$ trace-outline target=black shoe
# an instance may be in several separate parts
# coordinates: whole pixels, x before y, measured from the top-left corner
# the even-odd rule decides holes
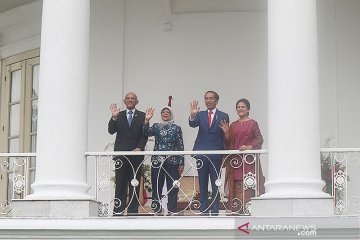
[[[218,212],[214,212],[214,214],[212,211],[211,216],[218,216],[220,214]]]
[[[120,217],[124,216],[124,213],[115,213],[114,212],[113,217]]]
[[[199,216],[210,216],[209,212],[203,212],[199,214],[201,215]]]

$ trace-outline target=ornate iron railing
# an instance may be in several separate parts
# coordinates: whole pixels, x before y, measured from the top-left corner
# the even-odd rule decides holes
[[[30,186],[34,177],[33,173],[31,179],[30,174],[35,172],[35,161],[36,153],[0,153],[0,160],[2,184],[1,188],[7,191],[3,191],[3,194],[0,205],[0,215],[7,216],[11,211],[11,199],[22,199],[27,196],[30,192]]]
[[[321,172],[325,185],[323,190],[334,197],[334,204],[335,214],[340,215],[355,215],[360,213],[360,200],[358,182],[359,182],[360,162],[360,148],[320,148],[321,156]]]
[[[150,198],[144,199],[152,193],[143,194],[140,188],[140,194],[135,194],[131,197],[140,202],[139,211],[140,214],[150,215],[154,214],[154,210],[162,207],[165,211],[160,214],[181,215],[196,215],[201,214],[199,210],[201,206],[199,198],[199,188],[198,171],[208,162],[211,167],[215,169],[214,163],[209,160],[209,156],[218,155],[223,155],[223,160],[220,169],[216,170],[216,179],[215,183],[218,190],[214,195],[209,189],[209,209],[213,203],[216,197],[220,197],[220,212],[233,215],[234,214],[251,215],[251,202],[248,197],[257,197],[260,193],[257,182],[258,182],[260,155],[266,154],[266,150],[240,151],[233,150],[229,151],[199,151],[155,152],[151,151],[137,152],[96,152],[86,153],[88,159],[93,158],[95,165],[96,186],[95,197],[100,203],[99,216],[113,216],[113,207],[117,207],[122,204],[126,205],[121,215],[125,213],[128,206],[132,199],[128,199],[126,203],[122,203],[119,199],[113,198],[114,192],[114,175],[115,169],[123,167],[129,159],[126,156],[135,155],[144,155],[145,157],[139,168],[131,168],[134,176],[146,166],[148,170],[157,168],[164,169],[164,164],[168,161],[172,161],[172,156],[184,156],[185,168],[184,172],[179,179],[172,179],[172,187],[155,197],[160,201],[155,201]],[[242,194],[235,196],[230,200],[225,187],[225,177],[226,167],[244,171],[243,185],[240,185]],[[167,194],[175,188],[178,193],[177,210],[173,211],[168,211],[166,207]],[[143,179],[148,183],[149,172],[143,172],[140,182],[135,178],[131,180],[131,185],[129,190],[136,193],[135,188],[139,185],[145,190]],[[125,156],[124,159],[113,160],[114,156]],[[151,156],[162,156],[155,160],[151,160]],[[251,170],[245,167],[252,164]],[[159,177],[155,179],[159,182]]]
[[[155,205],[151,203],[151,197],[149,191],[151,187],[149,181],[151,165],[151,156],[157,155],[164,156],[158,167],[161,167],[172,156],[184,156],[185,164],[185,171],[179,179],[174,179],[172,187],[178,189],[178,209],[170,214],[179,215],[200,215],[199,188],[199,183],[197,171],[203,166],[203,161],[193,156],[204,156],[220,154],[224,157],[221,168],[217,173],[216,185],[219,191],[215,194],[220,197],[220,214],[251,215],[251,201],[247,201],[246,191],[250,191],[251,197],[259,195],[261,191],[259,184],[259,160],[266,161],[266,150],[249,151],[241,152],[235,151],[204,151],[154,152],[150,151],[140,152],[85,152],[89,169],[93,168],[93,174],[88,174],[90,179],[88,184],[92,186],[92,193],[95,199],[101,203],[99,209],[99,216],[112,216],[114,205],[119,204],[114,197],[114,183],[113,179],[115,168],[122,167],[120,163],[113,160],[113,156],[144,155],[145,158],[140,167],[132,170],[135,174],[140,171],[143,177],[140,182],[135,179],[131,182],[130,188],[134,188],[139,185],[144,186],[140,194],[132,196],[140,202],[139,214],[152,215]],[[358,180],[360,167],[360,148],[321,148],[321,154],[322,178],[326,184],[324,190],[334,197],[335,215],[356,215],[360,213]],[[3,183],[2,189],[7,189],[0,203],[0,214],[8,217],[11,213],[11,199],[19,199],[24,198],[30,193],[30,186],[33,180],[33,173],[30,178],[30,172],[35,173],[35,153],[0,153],[1,177],[6,179]],[[225,166],[235,169],[243,169],[242,195],[229,199],[229,193],[225,187]],[[158,197],[160,206],[164,208],[166,214],[166,195],[169,191],[165,190],[162,195]],[[245,169],[244,163],[255,165],[254,169]],[[209,206],[213,203],[209,192]],[[126,206],[123,213],[126,213]]]

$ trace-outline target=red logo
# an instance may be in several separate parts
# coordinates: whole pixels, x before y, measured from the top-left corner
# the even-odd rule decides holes
[[[238,227],[238,230],[242,231],[247,234],[249,234],[248,228],[249,226],[249,222],[246,223]]]

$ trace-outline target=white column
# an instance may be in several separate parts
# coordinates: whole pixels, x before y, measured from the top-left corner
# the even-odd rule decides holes
[[[268,146],[268,159],[269,163],[268,178],[265,184],[266,192],[260,199],[276,199],[269,204],[283,208],[289,205],[291,209],[283,212],[289,215],[303,215],[321,214],[321,212],[330,213],[331,201],[330,196],[321,191],[324,184],[321,179],[320,160],[319,96],[318,68],[317,55],[317,29],[316,0],[268,0],[268,127],[269,131]],[[295,210],[296,203],[292,202],[288,205],[283,203],[288,199],[298,199],[301,207]],[[315,203],[302,200],[309,199],[326,199],[325,206],[319,201]],[[252,210],[259,215],[257,209],[259,202],[255,200]],[[320,212],[315,209],[320,203]]]
[[[87,194],[89,187],[86,183],[86,160],[83,153],[86,151],[87,137],[88,85],[89,36],[90,0],[63,0],[59,1],[43,0],[40,61],[39,102],[37,148],[36,173],[35,182],[32,186],[34,193],[28,196],[27,199],[46,200],[81,199],[88,199],[92,198]]]

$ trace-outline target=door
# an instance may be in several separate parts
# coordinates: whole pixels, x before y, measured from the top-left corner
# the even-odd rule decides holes
[[[0,152],[18,153],[29,152],[36,152],[37,117],[38,107],[37,109],[38,97],[39,61],[39,50],[33,50],[28,52],[7,58],[2,60],[1,105],[1,111]],[[22,198],[31,192],[30,185],[34,180],[36,164],[35,158],[9,157],[4,157],[0,159],[2,167],[0,171],[0,201]]]

